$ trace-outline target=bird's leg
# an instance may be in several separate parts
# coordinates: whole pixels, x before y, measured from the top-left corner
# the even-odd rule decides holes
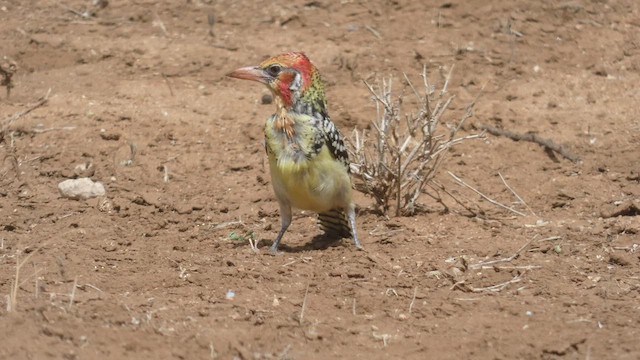
[[[277,254],[278,248],[281,241],[292,220],[292,210],[290,205],[280,202],[281,226],[280,231],[276,239],[270,249],[271,254]]]
[[[356,219],[355,206],[351,203],[348,209],[347,208],[347,213],[352,233],[356,249],[362,250],[363,248],[358,238],[357,234]]]

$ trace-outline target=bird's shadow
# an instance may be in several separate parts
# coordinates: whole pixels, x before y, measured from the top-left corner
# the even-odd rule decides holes
[[[345,246],[348,239],[344,237],[337,236],[333,234],[321,234],[315,236],[309,241],[297,246],[293,246],[281,243],[278,250],[279,252],[288,253],[298,253],[308,251],[312,251],[325,250],[331,247]],[[274,241],[260,241],[261,245],[265,244],[272,245]]]

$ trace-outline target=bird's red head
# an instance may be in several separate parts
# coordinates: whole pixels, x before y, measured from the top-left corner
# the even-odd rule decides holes
[[[326,106],[325,102],[323,85],[318,72],[316,68],[306,55],[301,52],[286,53],[267,59],[257,66],[240,68],[228,74],[229,77],[256,81],[265,84],[278,99],[283,107],[290,109],[299,101],[309,102],[315,106],[314,102],[321,102],[321,109]]]

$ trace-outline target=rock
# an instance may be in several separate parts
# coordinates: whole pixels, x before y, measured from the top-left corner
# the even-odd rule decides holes
[[[99,182],[94,182],[89,178],[83,178],[66,180],[58,184],[58,189],[61,195],[64,197],[72,199],[87,199],[105,195],[105,190],[103,184]]]

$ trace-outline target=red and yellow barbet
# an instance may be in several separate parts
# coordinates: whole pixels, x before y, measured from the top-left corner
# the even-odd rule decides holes
[[[341,134],[328,115],[323,83],[318,71],[305,54],[293,52],[279,55],[266,60],[257,66],[238,69],[227,75],[234,78],[257,81],[266,85],[273,94],[277,111],[266,121],[265,130],[266,151],[268,156],[273,187],[280,206],[281,220],[281,229],[270,250],[275,253],[292,219],[292,207],[317,212],[319,223],[326,233],[342,236],[352,236],[357,249],[362,248],[357,236],[355,206],[352,200],[352,190],[348,154]]]

